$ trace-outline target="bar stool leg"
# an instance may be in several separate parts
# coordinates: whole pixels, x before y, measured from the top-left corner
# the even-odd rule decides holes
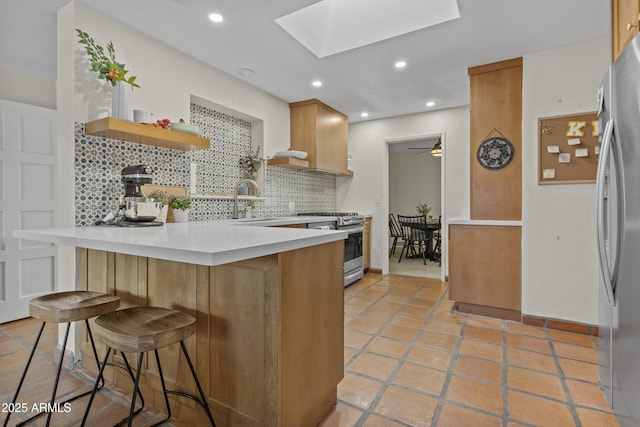
[[[98,385],[103,374],[104,369],[106,366],[108,358],[111,352],[111,348],[107,346],[107,350],[103,361],[99,367],[99,372],[96,381],[92,390],[91,395],[86,408],[81,425],[82,427],[85,425],[88,415],[90,409],[96,393],[97,391]]]
[[[202,401],[201,402],[194,398],[194,400],[201,405],[207,414],[212,426],[215,427],[215,423],[209,407],[207,403],[205,395],[199,381],[192,363],[185,346],[184,341],[180,341],[181,346],[183,354],[184,354],[191,372],[194,379]]]
[[[36,339],[33,345],[31,352],[24,370],[15,393],[14,397],[12,401],[12,407],[17,400],[20,391],[27,374],[29,366],[32,361],[34,355],[38,344],[44,329],[46,322],[42,322],[41,326]],[[11,413],[11,411],[9,411],[5,420],[2,427],[7,427]]]
[[[141,373],[143,357],[144,353],[140,352],[138,355],[138,359],[137,370],[135,378],[134,387],[132,394],[132,400],[130,409],[130,413],[128,419],[128,427],[132,427],[133,419],[135,415],[135,403],[137,394],[139,390],[139,381]]]
[[[171,409],[168,397],[168,393],[164,379],[163,373],[159,356],[157,349],[154,351],[157,365],[160,377],[162,387],[163,391],[163,395],[165,400],[165,404],[167,409],[167,417],[157,423],[153,424],[153,427],[160,425],[168,421],[171,417]]]
[[[52,409],[55,402],[55,398],[57,393],[57,389],[64,359],[64,353],[65,351],[71,324],[70,321],[67,325],[66,329],[59,361],[53,389],[52,393],[51,402],[51,407]],[[53,412],[49,410],[47,418],[46,426],[49,426]]]
[[[81,425],[84,426],[87,420],[90,409],[96,392],[104,386],[104,379],[103,374],[104,368],[108,365],[127,370],[132,382],[135,382],[135,377],[127,358],[123,352],[121,352],[125,365],[125,366],[112,363],[108,363],[108,358],[113,348],[108,347],[102,364],[98,360],[99,372],[92,390],[82,395],[91,393],[91,394]],[[145,404],[144,397],[138,388],[137,394],[140,398],[141,406],[133,414],[134,417],[143,410]],[[115,425],[120,425],[131,418],[126,416]],[[103,383],[99,386],[100,382]]]
[[[192,395],[187,393],[173,390],[168,390],[166,389],[159,357],[157,350],[155,350],[155,355],[162,385],[168,414],[167,418],[153,425],[152,427],[162,424],[170,419],[171,415],[171,411],[168,396],[170,394],[186,397],[194,401],[203,408],[209,419],[212,427],[216,426],[208,405],[206,402],[206,398],[186,348],[184,341],[180,341],[182,351],[186,359],[201,398],[199,399]]]
[[[36,348],[44,328],[46,322],[43,322],[29,359],[16,393],[13,404],[17,399],[18,393],[20,390],[23,382],[26,377],[26,373],[29,367]],[[89,324],[88,318],[85,321],[93,352],[97,365],[99,366],[100,362]],[[55,394],[57,394],[57,390],[63,359],[63,355],[61,355],[61,359],[58,365],[58,369],[54,386],[51,405],[55,404]],[[45,414],[47,412],[41,412],[15,425],[16,427],[20,427],[25,425]],[[85,396],[91,393],[91,390],[74,396],[60,403],[62,405],[68,403]],[[66,348],[70,326],[70,323],[67,323],[67,331],[66,329],[64,344],[62,348]],[[101,375],[98,390],[102,389],[104,385],[104,380]],[[47,424],[49,426],[52,413],[48,411]],[[8,422],[8,417],[6,418],[4,426],[6,426]]]

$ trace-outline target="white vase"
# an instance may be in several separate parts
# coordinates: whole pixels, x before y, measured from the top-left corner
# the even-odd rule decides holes
[[[133,111],[132,92],[133,88],[131,84],[118,80],[113,88],[112,101],[112,117],[126,120],[133,121]]]
[[[172,208],[174,222],[179,223],[184,223],[188,222],[188,219],[189,209],[184,210],[176,209]]]

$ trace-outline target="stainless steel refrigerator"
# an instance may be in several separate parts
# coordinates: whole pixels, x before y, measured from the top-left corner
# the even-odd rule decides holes
[[[599,310],[599,374],[602,387],[622,426],[640,426],[640,38],[636,37],[609,68],[598,91],[598,102],[601,139],[597,178],[597,230],[600,271]]]

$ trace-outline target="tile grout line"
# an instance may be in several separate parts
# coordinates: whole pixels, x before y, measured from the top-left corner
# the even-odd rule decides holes
[[[442,388],[439,398],[439,402],[435,412],[433,421],[438,422],[442,408],[446,400],[446,396],[451,380],[455,373],[455,367],[464,335],[467,324],[468,316],[464,314],[456,344],[452,352],[452,355],[446,375],[445,381]],[[441,298],[444,298],[445,293],[442,294]],[[448,289],[446,293],[448,296]]]
[[[406,359],[410,353],[418,337],[423,331],[439,305],[443,297],[444,293],[442,293],[434,306],[430,308],[429,313],[420,328],[411,328],[418,329],[413,339],[408,345],[407,349],[400,358],[389,357],[398,362],[394,369],[384,381],[353,371],[348,371],[352,374],[358,374],[360,376],[382,382],[382,386],[367,408],[356,407],[364,412],[355,427],[360,427],[372,414],[410,427],[410,425],[398,420],[373,411],[377,406],[385,392],[391,386],[400,387],[433,398],[430,394],[401,385],[393,382],[392,378],[394,378],[400,368],[407,362]],[[406,295],[407,299],[394,313],[379,329],[374,338],[379,336],[378,334],[384,327],[392,324],[392,320],[401,314],[401,309],[412,304],[408,303],[433,279],[422,278],[425,282],[411,294]],[[365,347],[369,345],[372,340],[370,340],[358,351],[357,355],[366,352]],[[376,301],[376,302],[390,294],[389,290]],[[394,284],[394,287],[400,285],[406,278]],[[391,339],[403,342],[403,340],[385,337]],[[379,280],[368,286],[370,287],[379,282]],[[376,353],[369,353],[385,357]],[[373,303],[367,307],[372,308]],[[350,360],[351,363],[356,354]],[[358,314],[359,319],[362,313]],[[341,400],[342,403],[347,403]]]
[[[363,412],[355,426],[356,427],[361,427],[364,422],[374,413],[373,410],[377,405],[387,387],[387,383],[391,374],[385,381],[354,371],[349,370],[345,367],[345,373],[348,373],[381,382],[383,383],[376,395],[371,401],[368,408],[364,408],[356,406],[348,402],[338,399],[341,402],[362,411]],[[349,365],[354,362],[359,355],[366,353],[365,348],[377,337],[379,332],[386,326],[390,325],[392,320],[397,314],[397,309],[392,316],[383,323],[375,334],[361,347],[358,350],[349,360],[345,365]],[[353,320],[362,318],[362,314],[366,311],[372,308],[374,304],[382,300],[385,296],[389,294],[388,289],[384,294],[362,309],[355,318],[350,321],[345,327],[347,327]],[[381,278],[374,282],[353,296],[352,297],[356,296],[364,290],[370,288],[380,282]],[[403,279],[398,282],[392,285],[396,286],[407,279]],[[409,347],[405,352],[405,357],[409,349]]]
[[[509,407],[509,399],[508,376],[508,336],[506,323],[504,321],[502,325],[504,329],[503,331],[502,342],[502,354],[503,358],[502,363],[502,377],[503,399],[503,425],[508,425],[511,418]]]

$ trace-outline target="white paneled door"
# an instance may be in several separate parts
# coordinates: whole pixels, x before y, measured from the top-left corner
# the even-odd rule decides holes
[[[53,110],[4,100],[0,100],[0,323],[27,317],[29,300],[36,296],[52,292],[56,289],[55,276],[55,247],[49,244],[13,238],[13,229],[52,228],[55,222],[55,209],[57,112]]]

